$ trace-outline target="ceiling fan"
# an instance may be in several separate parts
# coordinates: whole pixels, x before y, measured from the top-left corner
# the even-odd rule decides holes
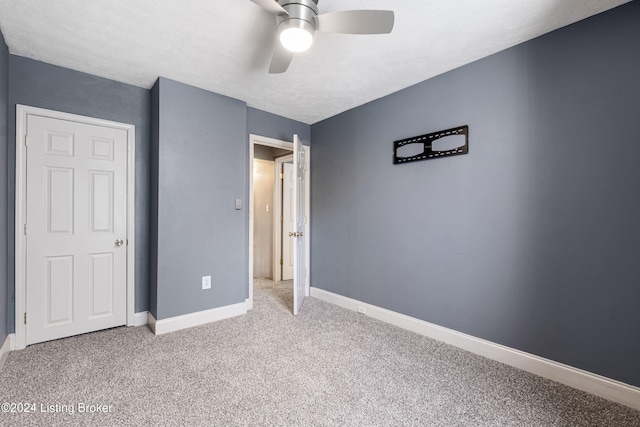
[[[305,51],[311,46],[315,31],[350,34],[387,34],[392,31],[394,24],[394,12],[383,10],[352,10],[332,12],[318,15],[317,0],[250,0],[254,3],[276,16],[280,44],[277,43],[271,62],[269,70],[270,74],[282,73],[286,71],[295,53]]]

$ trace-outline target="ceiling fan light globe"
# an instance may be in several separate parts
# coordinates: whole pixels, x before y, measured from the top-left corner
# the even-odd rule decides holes
[[[290,27],[281,31],[279,36],[282,46],[286,49],[292,52],[302,52],[308,50],[313,41],[313,35],[305,29],[296,27]]]

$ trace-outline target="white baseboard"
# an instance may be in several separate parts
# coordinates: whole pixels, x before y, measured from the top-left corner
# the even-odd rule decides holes
[[[157,322],[155,318],[150,311],[149,313],[148,311],[147,324],[149,328],[150,328],[152,332],[156,333],[156,322]]]
[[[10,334],[5,338],[4,342],[0,348],[0,372],[1,372],[7,359],[10,352],[14,350],[14,342],[15,334]]]
[[[143,326],[148,324],[148,318],[149,312],[147,311],[143,311],[145,312],[138,312],[134,314],[134,325],[132,326]]]
[[[240,303],[212,309],[188,314],[160,320],[156,320],[150,312],[148,315],[148,325],[155,334],[159,335],[175,331],[205,324],[244,314],[247,311],[245,302]]]
[[[640,411],[640,388],[636,387],[602,376],[528,353],[485,340],[408,316],[346,297],[320,289],[311,287],[311,296],[318,299],[358,312],[364,310],[366,315],[385,322],[446,343],[465,350],[563,384],[635,409]]]

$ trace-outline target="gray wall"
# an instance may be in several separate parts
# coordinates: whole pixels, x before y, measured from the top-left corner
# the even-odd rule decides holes
[[[9,142],[7,120],[9,65],[9,53],[2,34],[0,31],[0,347],[3,344],[8,333],[7,324],[8,273],[7,252],[9,248],[7,237],[8,232],[7,211],[8,188],[7,186],[8,162],[7,149]]]
[[[247,107],[247,129],[248,133],[271,138],[289,141],[293,139],[293,134],[297,134],[304,145],[310,145],[311,141],[311,126],[297,121],[253,108]]]
[[[154,122],[158,127],[156,144],[158,164],[152,187],[157,190],[157,214],[158,230],[155,259],[151,264],[157,268],[156,281],[151,284],[157,301],[151,303],[152,314],[159,320],[175,316],[242,302],[246,299],[248,277],[247,216],[248,154],[246,104],[240,101],[160,77],[153,91],[158,117]],[[201,290],[201,276],[212,275],[212,290]],[[234,201],[237,197],[243,200],[243,210],[235,210]]]
[[[636,130],[640,113],[640,3],[634,2],[455,70],[402,91],[313,125],[311,285],[635,385],[640,387],[640,221],[640,133]],[[470,154],[393,166],[392,141],[467,124],[470,128]]]
[[[148,296],[149,280],[148,276],[149,216],[149,189],[150,101],[150,91],[141,88],[13,55],[9,55],[9,109],[8,122],[10,141],[15,141],[15,124],[16,104],[21,104],[132,124],[136,125],[136,163],[135,211],[136,243],[135,266],[136,288],[135,293],[136,311],[144,311],[148,309]],[[9,217],[8,252],[9,277],[8,328],[9,332],[14,332],[14,261],[15,163],[15,143],[8,143],[9,177],[8,213]]]

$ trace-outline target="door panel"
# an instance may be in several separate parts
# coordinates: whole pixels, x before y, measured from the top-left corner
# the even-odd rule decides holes
[[[294,219],[294,202],[295,198],[294,191],[294,183],[295,175],[292,163],[283,163],[283,194],[282,211],[283,215],[282,228],[282,256],[283,260],[282,275],[282,280],[289,280],[293,279],[294,260],[294,247],[295,239],[290,238],[290,233],[294,232],[295,228]]]
[[[73,256],[46,257],[46,286],[45,290],[47,297],[47,301],[46,310],[47,314],[46,321],[47,326],[64,323],[69,323],[73,321],[73,269]]]
[[[29,143],[27,148],[26,213],[26,305],[27,309],[26,344],[30,344],[126,324],[126,230],[127,135],[125,130],[30,115],[26,118]]]
[[[89,193],[90,191],[89,205],[91,224],[90,229],[92,233],[106,232],[109,233],[113,232],[113,201],[114,197],[113,192],[113,172],[106,171],[89,171],[90,179],[90,184]]]
[[[73,217],[74,183],[73,169],[65,168],[47,168],[47,172],[46,211],[48,228],[47,230],[49,234],[73,234]]]
[[[113,253],[105,253],[103,254],[90,254],[90,282],[92,309],[90,316],[93,317],[113,314]]]

